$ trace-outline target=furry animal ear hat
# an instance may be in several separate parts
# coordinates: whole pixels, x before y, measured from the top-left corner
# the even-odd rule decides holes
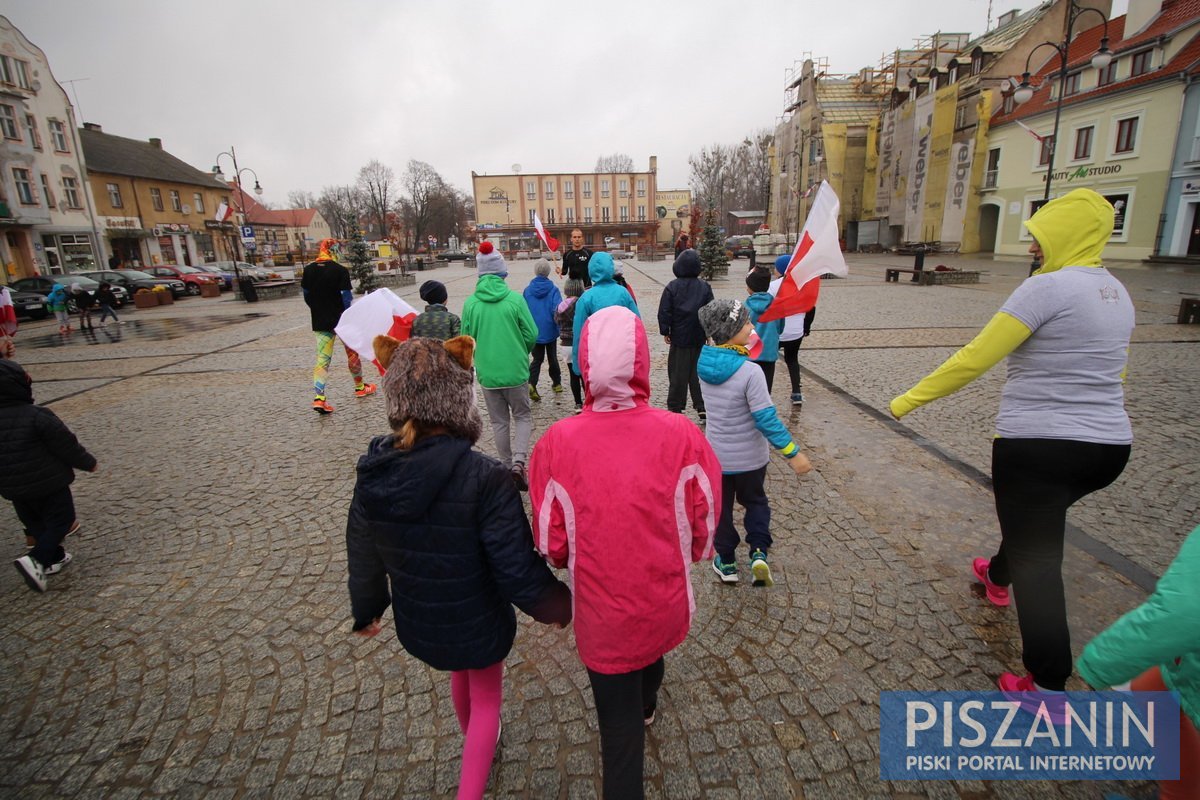
[[[473,357],[475,350],[475,340],[468,336],[459,336],[444,342],[421,337],[400,342],[384,334],[373,339],[373,347],[377,361],[387,369],[381,381],[389,422],[394,431],[400,432],[409,422],[421,428],[444,427],[454,436],[476,442],[482,433],[482,422],[474,397]]]

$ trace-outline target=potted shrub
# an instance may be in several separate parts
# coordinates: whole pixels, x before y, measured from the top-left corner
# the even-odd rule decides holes
[[[155,292],[144,288],[136,291],[133,296],[135,307],[143,309],[159,306],[159,299]]]

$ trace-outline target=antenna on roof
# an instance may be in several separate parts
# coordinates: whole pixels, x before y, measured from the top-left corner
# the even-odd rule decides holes
[[[985,30],[986,33],[991,30],[992,24],[993,0],[988,0],[987,16],[987,20]]]

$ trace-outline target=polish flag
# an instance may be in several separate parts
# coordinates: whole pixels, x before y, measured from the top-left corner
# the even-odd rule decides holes
[[[840,247],[837,222],[840,205],[837,195],[826,181],[822,181],[792,257],[773,301],[758,321],[765,322],[807,312],[816,305],[820,287],[820,276],[827,273],[845,277],[849,272]]]
[[[764,348],[764,343],[754,330],[752,330],[747,348],[749,352],[749,356],[750,360],[757,360],[762,353]]]
[[[214,216],[215,222],[222,223],[228,220],[233,214],[233,210],[226,202],[221,202],[217,208]]]
[[[1034,130],[1019,120],[1014,120],[1018,126],[1026,131],[1036,139],[1039,143],[1051,137],[1047,136],[1043,136],[1034,131]]]
[[[17,318],[15,312],[15,308],[9,290],[5,287],[0,287],[0,334],[11,337],[16,334],[18,327]]]
[[[537,235],[550,251],[557,251],[559,247],[559,241],[546,232],[540,219],[536,211],[534,211],[533,218],[534,225]]]
[[[349,348],[362,355],[373,355],[373,339],[378,335],[388,335],[400,341],[410,339],[412,325],[419,312],[388,288],[380,288],[370,293],[356,302],[342,314],[339,324],[335,328],[335,332]],[[373,357],[372,361],[381,375],[387,370]]]

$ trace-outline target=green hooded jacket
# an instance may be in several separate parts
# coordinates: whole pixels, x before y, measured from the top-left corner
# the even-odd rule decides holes
[[[529,355],[537,339],[537,327],[522,295],[512,290],[499,275],[487,274],[479,277],[475,292],[464,301],[460,332],[476,339],[475,365],[480,384],[489,389],[523,386],[529,382]]]

